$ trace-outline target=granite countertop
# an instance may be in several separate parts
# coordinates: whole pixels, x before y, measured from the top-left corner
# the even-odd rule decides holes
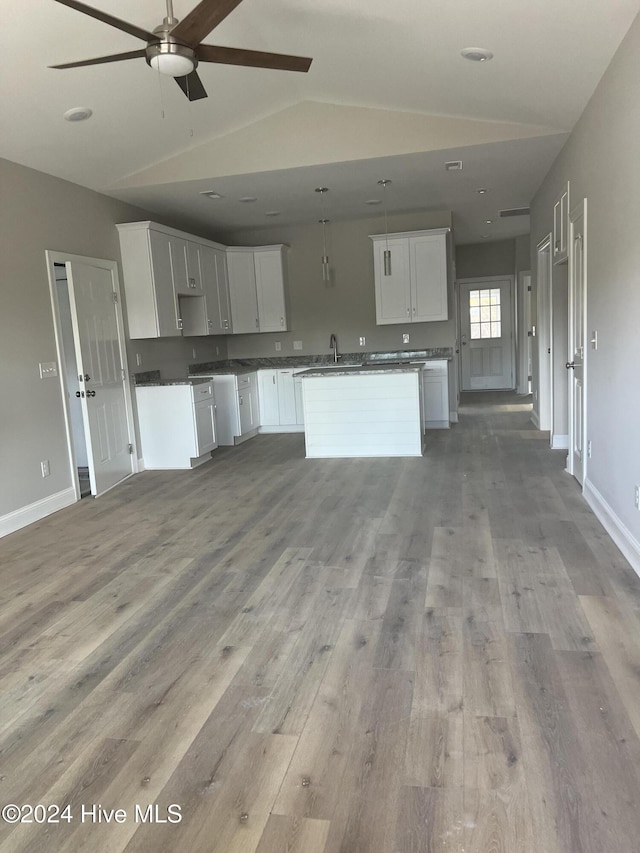
[[[316,367],[304,370],[296,375],[304,378],[331,376],[346,376],[374,374],[416,373],[422,370],[424,363],[397,363],[393,364],[341,365],[337,367]]]
[[[203,377],[189,377],[169,379],[161,379],[160,371],[148,371],[134,374],[135,387],[153,387],[183,385],[194,385],[206,383],[207,379]]]
[[[189,366],[189,375],[200,376],[244,374],[262,369],[275,369],[323,367],[334,364],[333,354],[312,355],[303,354],[296,356],[262,357],[229,360],[194,364]],[[451,347],[442,347],[417,350],[345,353],[340,356],[339,366],[346,367],[395,362],[441,360],[453,360],[453,351]]]

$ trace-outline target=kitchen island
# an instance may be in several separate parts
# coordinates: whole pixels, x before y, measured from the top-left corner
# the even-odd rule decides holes
[[[367,365],[311,368],[296,374],[302,379],[306,458],[421,456],[423,444],[422,397],[422,364],[375,364]]]

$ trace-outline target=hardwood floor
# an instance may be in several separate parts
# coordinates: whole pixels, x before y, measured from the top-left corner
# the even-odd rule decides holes
[[[640,849],[640,581],[611,542],[563,470],[564,453],[548,450],[548,435],[532,429],[526,404],[511,394],[468,395],[455,428],[429,434],[424,459],[305,460],[302,435],[266,435],[216,453],[214,461],[191,472],[144,472],[96,501],[87,500],[0,541],[0,803],[70,806],[57,824],[0,822],[0,850],[226,853],[628,853]]]

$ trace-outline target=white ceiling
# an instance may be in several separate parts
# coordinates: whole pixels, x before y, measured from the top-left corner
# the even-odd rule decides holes
[[[475,0],[261,0],[244,0],[207,39],[207,43],[309,56],[314,60],[308,74],[204,64],[198,70],[210,97],[190,104],[173,81],[153,72],[142,59],[63,71],[47,69],[48,65],[145,47],[143,42],[52,0],[4,0],[0,45],[4,62],[0,77],[0,156],[131,201],[200,228],[227,229],[319,218],[313,185],[330,186],[334,218],[363,215],[363,200],[376,196],[373,178],[390,177],[394,182],[388,194],[390,210],[453,209],[457,239],[463,243],[483,238],[485,218],[494,218],[499,208],[527,205],[639,10],[640,0]],[[399,138],[397,155],[343,162],[327,139],[321,161],[293,169],[274,168],[267,160],[249,173],[220,161],[209,171],[201,164],[197,180],[147,183],[127,187],[128,177],[245,128],[247,141],[261,120],[306,101],[423,115],[449,116],[532,126],[531,137],[479,145],[473,132],[454,150],[405,150]],[[151,31],[165,15],[164,0],[91,0],[91,5]],[[497,222],[489,239],[527,232],[527,219]],[[465,46],[484,46],[496,54],[491,63],[471,63],[459,57]],[[91,107],[95,115],[85,123],[65,123],[61,114],[75,106]],[[202,200],[197,191],[213,187],[226,196],[221,205]],[[442,172],[444,160],[463,158],[464,172],[453,175]],[[183,18],[197,0],[173,0],[176,17]],[[241,195],[258,195],[256,205],[239,205]],[[281,217],[265,223],[264,211],[282,209]],[[491,186],[491,195],[481,199],[473,191],[478,186]]]

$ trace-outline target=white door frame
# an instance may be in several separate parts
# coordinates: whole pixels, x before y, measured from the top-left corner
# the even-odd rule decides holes
[[[75,491],[76,501],[81,500],[81,491],[77,468],[66,376],[62,366],[65,362],[63,338],[57,292],[55,270],[55,264],[63,265],[67,262],[75,262],[103,268],[111,272],[117,300],[115,307],[117,320],[119,352],[123,369],[125,373],[124,389],[128,432],[132,444],[135,449],[135,430],[132,400],[124,333],[121,293],[117,265],[117,261],[98,259],[52,250],[45,250],[58,362],[60,387],[62,398],[68,449],[68,459],[72,483]],[[132,457],[132,473],[139,473],[137,453],[133,452]],[[84,426],[87,431],[88,426],[85,420]]]
[[[508,282],[510,290],[511,340],[509,354],[511,362],[511,373],[514,390],[516,386],[516,361],[515,338],[516,321],[515,316],[515,282],[514,275],[494,275],[496,276],[472,277],[456,279],[455,285],[457,294],[456,306],[457,326],[458,344],[456,348],[462,350],[461,330],[462,326],[461,315],[462,307],[460,302],[461,292],[461,286],[477,282],[481,289],[484,283],[494,281]],[[463,382],[462,371],[462,351],[458,360],[458,372],[459,388],[462,389]]]
[[[550,232],[537,246],[537,261],[536,268],[538,329],[537,327],[538,359],[537,367],[538,375],[537,387],[538,399],[539,430],[549,430],[551,443],[553,432],[553,309],[552,288],[552,236]]]
[[[531,363],[532,349],[531,306],[532,275],[530,270],[518,271],[517,284],[516,336],[517,346],[517,382],[516,386],[518,395],[526,395],[530,393],[529,367]]]
[[[576,420],[572,370],[567,368],[569,443],[566,471],[577,479],[583,489],[586,481],[588,452],[587,451],[587,360],[587,284],[588,280],[587,261],[587,199],[583,198],[570,212],[569,221],[568,250],[569,301],[568,320],[569,320],[567,357],[569,361],[573,360],[574,342],[575,344],[574,315],[575,279],[576,271],[574,260],[574,232],[576,219],[583,218],[582,271],[583,280],[582,305],[582,314],[578,321],[582,327],[583,354],[582,375],[582,456],[580,470],[574,463],[574,431]]]

